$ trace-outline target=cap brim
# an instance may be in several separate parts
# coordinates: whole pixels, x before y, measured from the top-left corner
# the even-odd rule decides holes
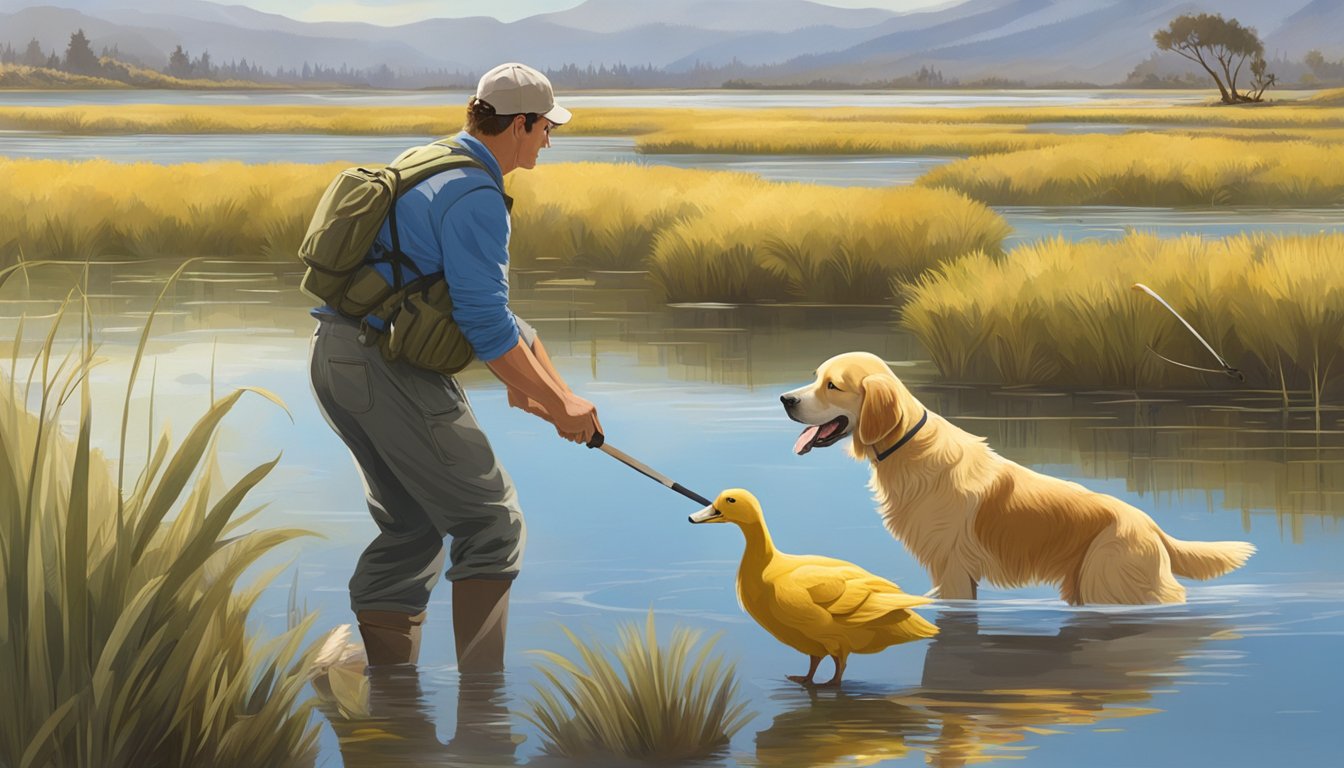
[[[542,115],[552,123],[558,125],[563,125],[568,122],[572,116],[569,110],[562,107],[557,104],[552,107],[552,109]]]

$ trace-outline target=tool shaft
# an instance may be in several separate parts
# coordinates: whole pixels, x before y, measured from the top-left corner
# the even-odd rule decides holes
[[[688,489],[676,482],[609,444],[603,442],[597,447],[604,452],[653,480],[676,492],[705,506],[709,506],[713,503],[704,497]]]

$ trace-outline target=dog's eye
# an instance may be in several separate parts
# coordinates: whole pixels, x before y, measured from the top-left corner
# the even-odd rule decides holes
[[[832,382],[827,382],[827,390],[833,390],[840,391],[838,387]]]

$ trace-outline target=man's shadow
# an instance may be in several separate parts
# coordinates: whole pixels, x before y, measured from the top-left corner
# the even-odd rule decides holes
[[[1001,632],[982,628],[980,615],[973,611],[944,612],[936,621],[941,631],[927,649],[919,688],[892,692],[863,692],[861,682],[846,681],[846,690],[832,694],[808,692],[806,702],[776,716],[769,728],[756,734],[756,763],[763,766],[868,765],[909,755],[914,749],[925,752],[928,765],[960,766],[999,756],[1006,757],[1028,737],[1052,735],[1058,727],[1094,724],[1112,718],[1143,716],[1161,711],[1150,704],[1154,687],[1168,688],[1186,667],[1182,659],[1227,626],[1214,618],[1144,611],[1072,613],[1053,634],[1029,634],[1020,629]]]
[[[385,766],[427,766],[441,768],[459,768],[519,765],[515,754],[522,737],[512,732],[505,673],[461,675],[457,693],[457,723],[453,738],[443,743],[436,733],[433,703],[424,688],[420,672],[410,664],[387,667],[363,668],[331,673],[315,685],[319,692],[319,706],[337,736],[343,764],[348,768],[381,768]]]

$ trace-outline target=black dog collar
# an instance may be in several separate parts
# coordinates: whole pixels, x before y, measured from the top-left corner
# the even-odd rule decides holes
[[[912,439],[926,423],[928,418],[928,411],[926,410],[920,420],[898,441],[892,446],[876,455],[876,462],[880,462]]]

